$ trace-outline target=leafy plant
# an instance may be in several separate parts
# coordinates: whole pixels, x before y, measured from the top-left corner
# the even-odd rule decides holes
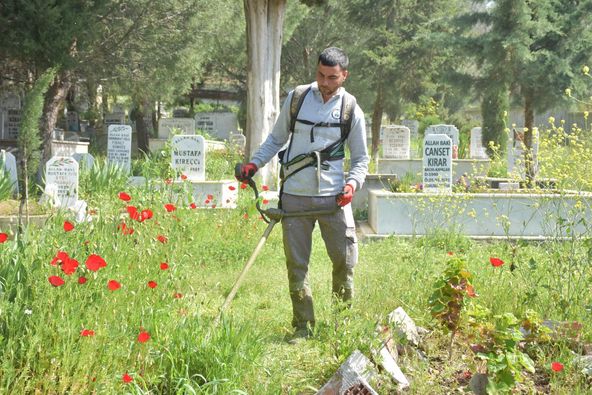
[[[451,335],[449,346],[449,358],[451,358],[454,337],[458,330],[461,320],[461,312],[464,306],[466,296],[472,297],[476,296],[474,289],[470,282],[471,274],[466,268],[466,262],[461,258],[457,256],[453,256],[448,259],[446,270],[435,283],[433,287],[435,289],[429,299],[430,312],[432,317],[436,318],[446,331],[449,331]]]
[[[13,192],[13,182],[10,178],[8,174],[4,169],[2,161],[0,159],[0,201],[8,199],[12,196]]]

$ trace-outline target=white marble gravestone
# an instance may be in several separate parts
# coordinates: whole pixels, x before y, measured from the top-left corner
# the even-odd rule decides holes
[[[126,172],[129,173],[131,169],[131,151],[132,129],[130,125],[109,125],[108,130],[107,161],[118,166]]]
[[[183,135],[195,135],[195,120],[191,118],[164,118],[160,119],[158,127],[158,137],[162,139],[167,139],[173,134],[173,130],[177,130],[177,133]]]
[[[229,136],[229,144],[233,147],[237,147],[241,150],[245,150],[244,149],[246,145],[246,138],[243,134],[237,133],[231,133]]]
[[[401,121],[401,125],[408,127],[410,130],[410,135],[413,140],[419,136],[419,126],[420,124],[418,120],[408,120],[406,119]]]
[[[112,113],[106,114],[104,118],[104,124],[108,126],[113,125],[124,125],[125,123],[125,112],[114,112]]]
[[[205,158],[206,146],[205,139],[200,135],[174,135],[171,140],[171,167],[177,171],[179,175],[185,175],[189,181],[205,181]]]
[[[386,159],[410,159],[410,131],[407,127],[399,125],[388,125],[382,128],[382,157]]]
[[[70,208],[75,207],[78,203],[79,164],[71,157],[54,156],[46,163],[45,182],[45,194],[49,196],[54,205],[63,208]]]
[[[15,156],[11,153],[4,150],[0,150],[0,164],[3,169],[11,182],[13,190],[13,194],[16,195],[19,193],[18,179],[17,172],[16,160]]]
[[[488,157],[486,150],[486,147],[483,146],[482,139],[482,127],[473,127],[470,132],[470,159],[487,159]]]
[[[81,171],[83,169],[90,170],[93,168],[94,164],[94,158],[91,154],[87,153],[75,153],[71,156],[79,163],[79,167]]]
[[[426,192],[451,192],[452,180],[452,155],[453,147],[451,138],[443,134],[427,134],[424,139],[423,152],[423,190]]]
[[[196,123],[196,128],[206,132],[210,135],[214,136],[220,139],[228,139],[231,133],[236,132],[238,125],[238,119],[236,114],[231,112],[206,112],[202,113],[196,113],[194,118]]]

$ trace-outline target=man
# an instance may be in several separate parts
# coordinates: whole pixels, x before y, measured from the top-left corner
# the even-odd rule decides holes
[[[245,181],[251,178],[259,168],[269,162],[287,143],[287,148],[280,154],[282,166],[282,185],[280,191],[280,206],[286,213],[314,211],[324,211],[330,213],[313,216],[286,217],[282,219],[283,239],[293,311],[292,324],[295,330],[288,342],[296,343],[311,336],[315,321],[312,296],[308,280],[308,268],[312,245],[312,232],[317,221],[327,250],[333,265],[332,280],[332,292],[337,299],[349,304],[353,296],[353,273],[357,258],[357,242],[351,204],[354,192],[362,187],[367,173],[369,158],[367,153],[364,114],[351,95],[342,86],[349,74],[347,69],[349,61],[347,55],[339,48],[332,47],[324,50],[319,56],[315,81],[302,92],[302,86],[290,92],[270,135],[254,154],[250,163],[241,166],[239,180]],[[350,149],[350,169],[346,180],[344,170],[344,144]],[[296,114],[292,114],[297,106],[295,100],[298,95],[299,107]]]

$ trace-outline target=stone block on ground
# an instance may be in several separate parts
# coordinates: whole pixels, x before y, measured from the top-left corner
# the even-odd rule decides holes
[[[404,374],[401,370],[397,363],[397,351],[396,347],[390,347],[385,343],[380,350],[376,352],[374,358],[391,377],[397,383],[400,390],[402,390],[409,387],[410,383]]]
[[[355,350],[345,361],[334,375],[317,393],[317,395],[378,395],[378,393],[372,388],[368,382],[376,374],[369,359],[364,356],[359,350]]]
[[[396,329],[400,336],[406,339],[411,345],[418,346],[420,343],[420,338],[417,327],[412,319],[407,314],[402,307],[399,307],[389,314],[387,318],[389,325]]]

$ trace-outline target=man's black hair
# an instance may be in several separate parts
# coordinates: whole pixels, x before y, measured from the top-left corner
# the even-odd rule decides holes
[[[339,65],[343,70],[347,70],[349,63],[348,57],[342,49],[335,47],[329,47],[322,51],[318,59],[318,63],[322,64],[325,66],[334,66]]]

